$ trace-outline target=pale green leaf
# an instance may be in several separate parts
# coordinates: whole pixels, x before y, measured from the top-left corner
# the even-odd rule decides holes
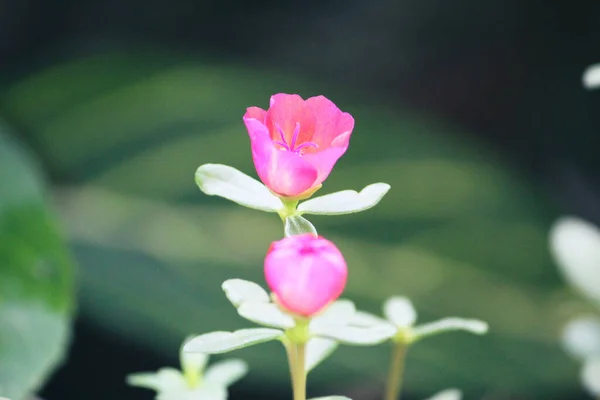
[[[195,375],[199,375],[204,369],[209,359],[209,356],[210,355],[198,352],[194,353],[188,353],[184,352],[185,343],[192,339],[194,336],[190,336],[185,339],[180,347],[180,361],[183,371],[193,371]]]
[[[247,364],[243,360],[237,359],[228,359],[212,364],[206,371],[204,378],[206,383],[228,387],[246,375],[248,368]]]
[[[363,311],[357,310],[354,315],[351,321],[350,320],[350,325],[361,327],[370,327],[380,325],[389,325],[390,322],[380,317],[370,313]]]
[[[309,340],[306,346],[306,350],[305,369],[307,373],[313,369],[334,352],[338,345],[338,344],[335,340],[315,337]]]
[[[600,396],[600,358],[591,358],[585,362],[581,372],[581,380],[583,385],[588,392],[594,397]]]
[[[225,198],[243,206],[263,211],[272,212],[276,212],[284,207],[279,198],[269,191],[265,185],[236,169],[230,166],[219,164],[204,164],[197,169],[195,176],[196,182],[201,190],[208,195],[216,195]]]
[[[600,64],[596,64],[588,67],[585,71],[582,78],[584,86],[588,89],[595,89],[600,87]]]
[[[566,351],[572,356],[578,359],[586,359],[590,357],[600,357],[600,319],[593,317],[580,317],[569,322],[565,327],[562,338],[563,345]]]
[[[243,303],[238,309],[238,314],[244,318],[261,325],[272,327],[285,329],[294,327],[295,323],[293,318],[279,309],[274,303],[254,303],[250,302],[248,303]]]
[[[310,233],[317,235],[316,228],[306,219],[298,215],[286,217],[285,221],[284,232],[286,237],[297,235],[301,234]]]
[[[185,343],[184,352],[200,352],[210,354],[219,354],[265,342],[277,339],[283,335],[283,331],[274,329],[262,328],[251,328],[249,329],[244,329],[232,332],[220,331],[213,332],[198,336]]]
[[[566,279],[579,291],[591,299],[600,302],[600,230],[594,225],[581,219],[573,217],[563,217],[554,224],[550,233],[550,242],[552,254]]]
[[[390,189],[390,185],[383,183],[375,183],[367,186],[359,192],[352,190],[346,190],[314,198],[301,203],[297,209],[300,213],[323,215],[337,215],[361,212],[373,207],[380,202],[383,197]]]
[[[222,288],[230,302],[236,307],[239,307],[243,302],[264,303],[268,303],[270,300],[268,293],[256,283],[240,279],[230,279],[222,283]]]
[[[351,300],[343,299],[334,302],[327,307],[323,313],[313,318],[309,325],[309,330],[318,329],[321,327],[341,327],[349,324],[353,317],[356,311],[355,305]]]
[[[427,400],[461,400],[462,396],[462,392],[460,390],[456,389],[447,389],[445,390],[440,392]]]
[[[384,303],[383,310],[385,317],[391,322],[398,327],[407,327],[411,326],[416,322],[417,314],[411,302],[408,298],[396,296],[390,298]]]
[[[341,327],[318,327],[318,329],[314,329],[312,333],[321,337],[333,339],[345,344],[352,345],[375,345],[383,342],[389,339],[397,333],[396,328],[390,325],[379,325],[381,326],[365,327],[355,327],[349,326]]]
[[[135,373],[127,376],[126,381],[130,386],[140,387],[154,390],[158,392],[167,391],[177,391],[187,387],[186,381],[181,372],[173,368],[167,368],[163,368],[156,372],[140,373]]]
[[[446,318],[433,322],[420,325],[413,328],[412,332],[415,339],[420,339],[424,337],[446,332],[451,331],[467,331],[479,335],[487,333],[488,329],[488,324],[480,320],[472,319],[466,319],[454,317]]]

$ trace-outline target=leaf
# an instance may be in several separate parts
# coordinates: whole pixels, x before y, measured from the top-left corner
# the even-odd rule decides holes
[[[416,322],[417,314],[411,302],[408,298],[395,296],[388,299],[384,304],[383,308],[384,314],[388,320],[398,327],[407,327],[411,326]]]
[[[165,391],[175,391],[183,389],[187,386],[185,379],[181,373],[181,372],[173,368],[167,367],[166,368],[162,368],[155,373],[154,372],[138,373],[131,374],[126,377],[126,381],[128,385],[150,389],[160,392]]]
[[[247,374],[248,368],[247,364],[243,360],[235,359],[227,359],[213,364],[207,369],[203,379],[208,383],[219,385],[224,387],[228,387],[240,379]]]
[[[302,234],[308,233],[312,233],[313,235],[317,235],[316,228],[307,220],[301,216],[296,215],[286,217],[285,221],[284,232],[286,237]]]
[[[595,89],[600,87],[600,64],[596,64],[588,67],[585,71],[582,78],[584,87],[588,89]]]
[[[180,348],[180,361],[183,371],[193,371],[193,373],[197,375],[201,373],[204,369],[209,359],[209,356],[210,355],[198,352],[192,353],[188,353],[184,352],[184,344],[193,338],[192,336],[185,339]]]
[[[383,197],[390,189],[390,185],[383,183],[375,183],[365,187],[360,193],[353,190],[346,190],[314,198],[301,203],[296,209],[301,213],[313,214],[320,215],[340,215],[361,212],[373,207],[379,203]]]
[[[462,392],[460,390],[456,389],[447,389],[445,390],[440,392],[427,400],[461,400],[462,396]]]
[[[354,303],[350,300],[342,299],[331,303],[320,315],[314,316],[309,325],[309,331],[323,327],[342,327],[350,323],[354,316],[356,311]]]
[[[600,396],[600,358],[591,358],[585,362],[581,372],[581,380],[584,387],[589,393],[591,395],[594,397]]]
[[[184,347],[184,352],[200,352],[210,354],[219,354],[265,342],[277,339],[283,334],[283,331],[274,329],[262,328],[251,328],[239,330],[233,332],[219,331],[209,333],[195,337],[186,343]]]
[[[552,226],[550,234],[550,243],[552,253],[563,274],[572,285],[584,295],[596,302],[600,302],[600,230],[595,226],[581,219],[572,217],[562,217]]]
[[[363,311],[357,310],[354,315],[350,322],[350,325],[361,327],[369,327],[381,325],[390,325],[390,322],[380,317],[370,313]]]
[[[12,399],[22,399],[38,390],[53,370],[61,363],[68,345],[73,311],[73,264],[44,199],[43,188],[37,167],[31,157],[5,133],[5,128],[0,121],[0,190],[0,393]]]
[[[600,319],[593,317],[580,317],[569,322],[564,328],[562,338],[563,346],[568,353],[575,358],[582,360],[591,357],[600,357]]]
[[[196,182],[200,189],[206,194],[211,196],[216,195],[227,199],[246,207],[269,212],[276,212],[280,210],[284,207],[280,199],[269,191],[268,188],[258,181],[230,166],[218,164],[204,164],[197,169],[195,176]]]
[[[420,325],[413,328],[412,332],[416,340],[429,336],[450,331],[455,331],[459,330],[471,332],[471,333],[481,335],[487,333],[488,329],[488,324],[480,320],[451,317],[450,318],[446,318],[433,322]]]
[[[309,372],[317,366],[334,352],[338,345],[338,344],[335,340],[315,337],[309,340],[306,347],[305,369],[307,373]]]
[[[295,322],[293,318],[282,311],[273,303],[254,303],[251,302],[247,303],[243,303],[238,309],[238,314],[244,318],[261,325],[278,328],[287,329],[295,326]]]
[[[230,302],[236,307],[238,307],[245,302],[264,303],[268,303],[270,300],[268,293],[256,283],[239,279],[229,279],[222,284],[222,288]]]
[[[314,329],[312,333],[321,337],[333,339],[345,344],[352,345],[375,345],[386,341],[396,334],[396,328],[390,325],[381,325],[367,328],[347,326],[343,327],[333,327],[325,326]]]

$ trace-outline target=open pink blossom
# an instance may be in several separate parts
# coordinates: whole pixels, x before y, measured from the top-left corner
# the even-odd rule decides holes
[[[265,275],[267,283],[276,296],[278,302],[285,308],[294,313],[305,316],[311,316],[318,312],[341,295],[345,286],[347,278],[347,266],[342,254],[333,243],[321,237],[309,233],[300,235],[291,236],[272,243],[267,253],[265,261]]]
[[[258,107],[249,107],[243,118],[250,137],[254,165],[261,180],[272,191],[282,196],[295,197],[314,190],[327,178],[336,162],[347,150],[354,125],[354,119],[350,114],[342,112],[334,103],[322,96],[311,97],[305,101],[299,95],[279,93],[270,98],[270,108],[266,111]]]

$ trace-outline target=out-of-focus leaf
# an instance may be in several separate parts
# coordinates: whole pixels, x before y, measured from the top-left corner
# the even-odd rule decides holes
[[[239,279],[230,279],[222,283],[222,288],[230,301],[236,308],[246,302],[259,303],[269,303],[269,295],[265,290],[256,283]]]
[[[320,338],[316,337],[309,340],[306,346],[306,353],[305,368],[306,372],[309,372],[317,366],[330,355],[334,352],[338,345],[338,344],[335,340]]]
[[[390,322],[399,327],[406,327],[411,326],[417,321],[417,314],[411,302],[408,298],[396,296],[393,296],[385,301],[383,308],[384,314]]]
[[[73,266],[56,228],[55,223],[45,203],[41,180],[32,159],[15,141],[10,139],[4,126],[0,124],[0,394],[13,399],[21,399],[39,388],[62,359],[69,337],[71,316],[73,307]]]
[[[277,339],[283,335],[282,331],[274,329],[262,328],[252,328],[248,329],[243,329],[232,332],[219,331],[207,333],[196,337],[185,343],[184,352],[200,352],[210,354],[219,354],[265,342]]]

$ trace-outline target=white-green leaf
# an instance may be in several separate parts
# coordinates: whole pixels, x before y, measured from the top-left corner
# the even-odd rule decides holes
[[[353,318],[356,311],[354,303],[350,300],[342,299],[334,302],[327,307],[323,313],[313,318],[309,325],[309,330],[318,329],[321,327],[341,327],[349,324]]]
[[[284,233],[286,237],[297,235],[301,234],[310,233],[317,235],[316,229],[311,222],[299,215],[295,215],[291,216],[287,216],[285,220]]]
[[[366,327],[355,327],[351,326],[339,327],[318,327],[318,329],[314,329],[312,333],[321,337],[333,339],[345,344],[352,345],[375,345],[383,342],[389,339],[397,333],[396,328],[390,325],[378,325],[380,326]]]
[[[230,302],[237,308],[243,303],[247,302],[258,303],[268,303],[270,300],[268,293],[256,283],[240,279],[230,279],[222,283],[222,288]]]
[[[353,400],[345,396],[332,395],[334,396],[328,396],[316,398],[309,399],[312,400]]]
[[[247,364],[243,360],[237,359],[228,359],[212,364],[206,371],[204,378],[206,383],[218,385],[225,387],[229,386],[246,375],[248,368]]]
[[[600,357],[600,319],[593,317],[583,317],[570,321],[565,327],[562,338],[564,349],[572,356],[581,360],[593,357]]]
[[[488,324],[480,320],[451,317],[450,318],[446,318],[433,322],[420,325],[413,328],[412,335],[415,339],[420,339],[424,337],[451,331],[455,331],[459,330],[466,331],[479,335],[487,333],[488,329]]]
[[[363,211],[373,207],[377,204],[390,189],[390,185],[383,183],[375,183],[367,186],[359,192],[352,190],[346,190],[314,198],[301,203],[297,209],[300,213],[305,213],[321,215],[337,215],[355,213]]]
[[[456,389],[448,389],[438,393],[432,397],[427,400],[461,400],[462,396],[462,392],[460,390]]]
[[[581,371],[581,380],[583,385],[588,392],[594,397],[600,396],[600,358],[591,358],[586,361]]]
[[[337,348],[338,344],[335,340],[316,337],[309,340],[306,347],[305,369],[307,373],[313,369],[329,356]]]
[[[274,303],[258,303],[248,302],[242,304],[238,309],[238,314],[244,318],[261,325],[272,327],[285,329],[295,327],[295,320],[289,315],[280,310]]]
[[[585,71],[582,78],[584,87],[588,89],[594,89],[600,87],[600,63],[593,65],[589,66]]]
[[[261,343],[277,339],[283,335],[283,331],[274,329],[262,328],[252,328],[250,329],[244,329],[233,332],[219,331],[209,333],[195,337],[186,343],[184,349],[185,352],[200,352],[210,354],[216,354],[223,353]]]
[[[405,297],[394,296],[390,298],[384,303],[383,310],[385,317],[396,326],[402,328],[411,326],[416,322],[417,314],[410,300]]]
[[[361,327],[369,327],[381,325],[389,325],[390,322],[380,317],[370,313],[363,311],[357,310],[354,315],[351,321],[350,320],[350,325]]]
[[[215,195],[225,198],[243,206],[263,211],[272,212],[276,212],[284,208],[283,204],[277,196],[270,192],[268,188],[260,182],[236,169],[230,166],[219,164],[206,164],[199,167],[196,172],[195,177],[196,183],[203,192],[208,195]]]
[[[593,300],[600,302],[600,230],[595,226],[581,219],[572,217],[563,217],[554,224],[551,230],[550,237],[551,251],[558,265],[568,281],[583,294]]]
[[[192,353],[188,353],[184,352],[184,347],[187,342],[193,338],[193,335],[185,339],[180,348],[180,361],[183,371],[193,371],[197,376],[203,370],[207,363],[209,358],[208,354],[198,352]]]
[[[126,381],[130,386],[142,387],[154,390],[158,392],[167,391],[177,391],[187,386],[185,379],[182,375],[181,372],[173,368],[163,368],[155,373],[151,372],[145,373],[135,373],[127,376]]]

